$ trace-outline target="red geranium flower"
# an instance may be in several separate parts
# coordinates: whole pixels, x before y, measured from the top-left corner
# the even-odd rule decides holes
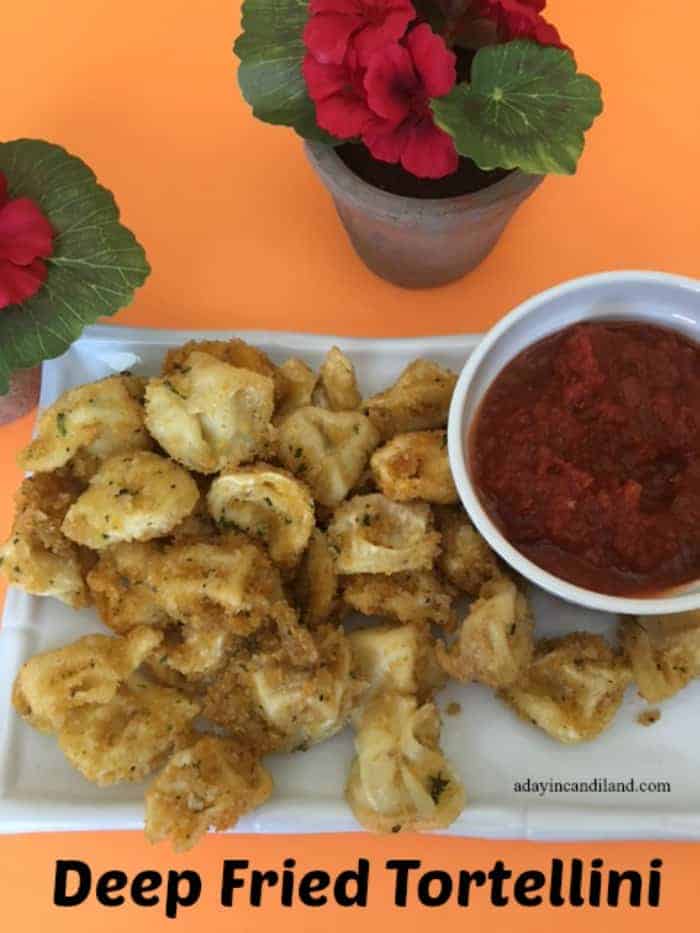
[[[304,41],[307,49],[320,63],[342,65],[350,45],[356,50],[360,63],[364,64],[372,53],[386,44],[402,37],[408,25],[416,16],[411,0],[310,0],[310,17],[304,29]]]
[[[47,270],[43,260],[53,253],[53,231],[48,221],[35,202],[27,198],[9,199],[7,181],[4,174],[0,172],[0,309],[23,302],[34,295],[46,280]]]
[[[443,39],[434,33],[427,24],[421,24],[409,33],[403,44],[392,43],[370,58],[364,82],[369,106],[377,116],[362,135],[363,141],[375,159],[392,163],[399,162],[408,171],[420,178],[438,178],[453,173],[458,168],[458,157],[452,137],[435,126],[429,103],[431,98],[446,95],[456,82],[456,57],[446,46]]]
[[[302,71],[309,94],[316,107],[316,120],[320,127],[339,139],[348,139],[361,136],[374,115],[367,104],[363,82],[364,70],[359,67],[356,53],[351,48],[342,64],[321,64],[311,54],[307,54],[302,65]]]
[[[478,0],[477,5],[478,15],[489,19],[497,24],[501,38],[507,41],[519,38],[531,39],[542,45],[547,45],[569,50],[562,41],[557,29],[540,14],[546,5],[546,0]]]

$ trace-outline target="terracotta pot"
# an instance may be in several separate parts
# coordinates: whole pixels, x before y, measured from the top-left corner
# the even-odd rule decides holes
[[[333,198],[338,214],[357,253],[371,270],[392,283],[409,288],[418,288],[442,285],[459,279],[475,268],[490,252],[518,207],[541,183],[542,177],[513,172],[498,182],[475,193],[453,198],[421,199],[390,194],[367,183],[347,167],[331,146],[307,141],[305,147],[308,158]]]
[[[41,365],[33,368],[14,372],[10,379],[10,389],[8,393],[0,396],[0,426],[21,418],[37,406],[38,402],[41,380]]]

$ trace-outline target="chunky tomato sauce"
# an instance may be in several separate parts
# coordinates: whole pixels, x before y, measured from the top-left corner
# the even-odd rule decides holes
[[[549,572],[588,589],[616,595],[641,595],[666,590],[700,577],[700,346],[673,332],[644,324],[597,322],[573,326],[535,344],[516,357],[497,378],[484,399],[470,438],[473,477],[482,503],[508,540],[524,555]]]

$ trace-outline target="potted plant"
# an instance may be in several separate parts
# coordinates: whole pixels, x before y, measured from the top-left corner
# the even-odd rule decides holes
[[[91,322],[114,313],[131,302],[135,289],[145,281],[150,271],[143,249],[130,231],[119,223],[119,212],[111,193],[97,183],[94,173],[85,163],[58,146],[41,140],[24,139],[0,143],[0,425],[16,419],[32,409],[38,400],[41,361],[61,355]]]
[[[260,120],[292,127],[306,140],[306,153],[331,194],[355,249],[373,271],[396,284],[412,287],[438,285],[461,277],[486,257],[519,204],[536,188],[546,173],[574,174],[584,143],[584,133],[602,110],[600,85],[577,70],[573,54],[543,14],[546,0],[243,0],[243,32],[234,46],[240,61],[238,76],[242,93]]]

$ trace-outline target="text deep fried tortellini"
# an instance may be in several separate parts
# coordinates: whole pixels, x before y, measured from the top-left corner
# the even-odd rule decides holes
[[[300,750],[328,738],[343,728],[362,689],[363,683],[353,676],[350,642],[340,628],[328,625],[319,627],[312,635],[302,629],[297,632],[299,640],[292,655],[283,635],[272,633],[261,634],[253,646],[243,643],[227,667],[210,687],[204,711],[206,716],[262,752]]]
[[[374,479],[382,493],[393,500],[401,502],[416,499],[439,504],[457,503],[457,493],[449,466],[446,431],[422,431],[399,434],[375,452],[370,460]]]
[[[524,719],[539,727],[561,743],[577,743],[595,738],[610,725],[620,705],[631,678],[627,665],[601,637],[590,633],[577,632],[558,639],[545,639],[536,644],[534,657],[529,667],[516,684],[499,692],[500,696]]]
[[[361,396],[358,386],[354,367],[352,363],[338,347],[332,347],[327,354],[319,372],[319,388],[323,394],[323,399],[329,409],[333,411],[353,411],[359,409],[361,402]]]
[[[318,528],[314,528],[294,582],[294,591],[304,624],[312,628],[328,620],[335,612],[337,605],[338,579],[335,567],[335,557],[328,543],[326,535]]]
[[[26,592],[41,596],[52,596],[75,608],[87,606],[90,600],[84,577],[92,562],[92,555],[65,537],[60,528],[66,513],[84,487],[64,472],[60,471],[49,474],[38,474],[24,480],[15,497],[15,515],[10,537],[0,551],[0,568],[10,583],[21,586]]]
[[[224,473],[213,481],[207,499],[209,511],[220,528],[238,528],[264,543],[273,562],[282,567],[289,568],[297,564],[308,543],[314,523],[314,504],[307,487],[288,473],[265,464],[258,464],[249,468],[241,468]]]
[[[382,439],[387,440],[399,433],[441,428],[446,425],[450,403],[457,377],[451,372],[430,361],[419,359],[407,366],[395,384],[388,389],[366,400],[364,407],[370,419],[380,432]]]
[[[442,536],[441,551],[438,561],[439,568],[447,579],[462,591],[471,596],[476,597],[485,583],[497,579],[503,575],[498,558],[473,527],[466,515],[461,509],[444,508],[435,508],[436,524]]]
[[[88,575],[87,580],[91,595],[101,620],[111,629],[119,634],[125,634],[138,625],[164,626],[170,618],[158,602],[148,580],[149,566],[159,555],[159,545],[151,542],[132,542],[115,545],[101,552],[98,562]]]
[[[144,412],[139,399],[141,388],[140,381],[128,376],[113,376],[100,381],[80,386],[65,393],[52,405],[43,412],[39,418],[37,436],[18,458],[19,465],[25,470],[48,472],[69,464],[77,475],[88,478],[101,461],[115,454],[150,448],[152,443],[144,424]]]
[[[363,473],[370,455],[379,442],[378,432],[364,415],[357,412],[332,412],[316,407],[304,407],[296,411],[283,421],[279,430],[279,456],[285,467],[308,484],[316,501],[325,506],[334,507],[344,499]]]
[[[620,628],[621,644],[631,664],[633,678],[642,697],[652,703],[659,702],[672,696],[683,688],[694,678],[700,675],[700,611],[624,620]]]
[[[199,705],[174,689],[154,685],[135,673],[122,685],[107,703],[82,706],[71,712],[58,735],[58,742],[66,758],[84,777],[102,787],[121,782],[139,782],[163,763],[169,753],[190,738],[192,720],[199,714]]]
[[[356,818],[367,830],[383,832],[397,832],[401,830],[425,830],[446,828],[458,817],[465,805],[465,793],[459,778],[439,747],[440,729],[439,714],[432,703],[419,706],[415,697],[386,693],[381,694],[367,706],[358,725],[355,740],[356,756],[352,765],[346,789],[346,796]]]
[[[471,606],[454,643],[448,651],[439,643],[437,649],[440,664],[451,677],[463,682],[475,680],[495,688],[507,687],[516,682],[531,660],[534,646],[532,614],[526,598],[509,579],[503,578],[483,585],[479,599]]]
[[[279,573],[262,549],[245,535],[227,534],[214,539],[199,541],[184,541],[165,547],[149,567],[149,583],[159,604],[172,617],[183,623],[198,623],[202,627],[222,624],[233,634],[249,634],[265,619],[275,615],[275,604],[284,604],[284,595]]]
[[[431,623],[449,627],[453,625],[455,620],[452,604],[457,591],[431,571],[412,571],[403,573],[383,574],[358,574],[348,577],[343,586],[343,601],[361,614],[384,616],[402,622]]]
[[[272,778],[251,751],[234,740],[206,735],[189,747],[176,752],[149,788],[146,795],[146,836],[153,844],[169,838],[176,852],[190,849],[210,828],[221,831],[232,828],[241,816],[265,802],[272,792]]]
[[[273,429],[270,423],[274,406],[274,384],[271,378],[248,369],[234,367],[206,353],[194,350],[186,358],[182,367],[161,378],[150,380],[146,390],[146,421],[149,431],[170,456],[192,470],[208,474],[265,456],[273,439]]]
[[[178,525],[194,508],[199,498],[199,491],[196,483],[184,469],[168,459],[146,450],[130,454],[114,456],[105,461],[91,479],[87,489],[68,510],[62,526],[63,533],[73,541],[95,550],[99,550],[119,542],[139,540],[145,541],[165,535]]]
[[[435,691],[444,685],[445,677],[438,665],[435,653],[434,641],[427,626],[410,624],[400,625],[383,624],[356,629],[348,635],[351,644],[355,671],[367,685],[363,700],[380,692],[398,693],[417,696],[423,701],[429,699]]]
[[[119,687],[140,665],[161,640],[161,633],[146,627],[134,629],[126,638],[114,638],[102,635],[88,635],[62,648],[36,655],[23,665],[16,678],[13,691],[13,703],[17,712],[33,726],[43,732],[57,732],[81,706],[107,703],[114,697]]]
[[[432,513],[426,503],[396,503],[380,494],[353,497],[337,509],[328,530],[329,543],[337,549],[336,566],[340,574],[375,573],[391,574],[409,570],[426,570],[431,568],[440,547],[440,535],[432,529]]]

